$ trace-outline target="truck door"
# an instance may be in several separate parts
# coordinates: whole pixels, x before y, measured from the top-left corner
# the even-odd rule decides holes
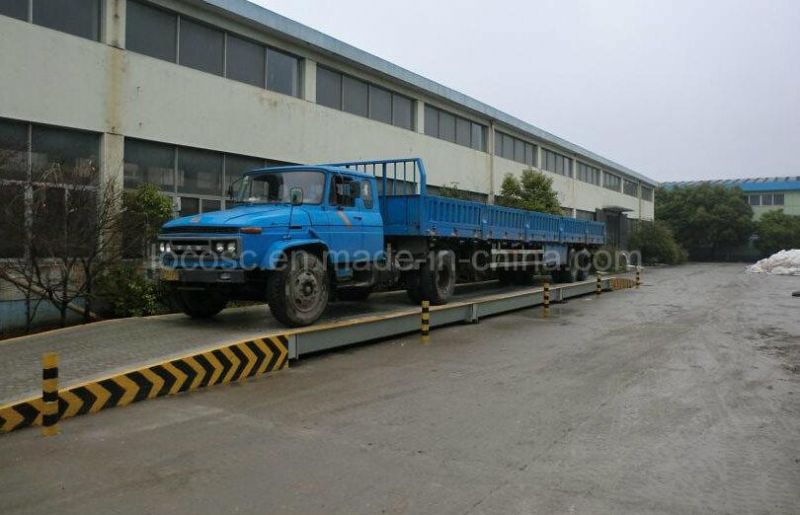
[[[383,254],[384,241],[383,222],[379,207],[375,189],[375,180],[370,178],[365,178],[360,180],[360,193],[357,203],[362,209],[362,217],[363,250],[368,253],[370,261],[375,261]]]
[[[363,236],[362,226],[363,222],[363,211],[357,206],[356,199],[359,193],[359,181],[351,176],[340,174],[332,174],[330,179],[329,198],[329,204],[331,208],[328,213],[332,248],[332,256],[336,264],[352,263],[356,257],[363,255]]]

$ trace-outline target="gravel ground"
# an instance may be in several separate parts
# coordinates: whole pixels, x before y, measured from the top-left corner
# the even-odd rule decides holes
[[[140,403],[64,422],[60,436],[45,439],[32,429],[0,437],[0,497],[3,513],[376,513],[798,513],[800,501],[800,300],[790,295],[800,288],[800,278],[743,274],[743,266],[702,264],[645,271],[643,288],[578,299],[555,307],[546,321],[537,308],[434,331],[430,346],[409,337],[322,354],[302,361],[289,370],[254,381]]]

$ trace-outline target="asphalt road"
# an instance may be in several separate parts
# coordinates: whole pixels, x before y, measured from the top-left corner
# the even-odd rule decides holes
[[[747,276],[740,265],[692,265],[645,271],[643,288],[578,299],[552,309],[552,316],[544,321],[538,308],[433,331],[431,345],[423,346],[413,336],[306,358],[287,371],[253,381],[145,402],[63,422],[61,435],[43,439],[37,430],[24,430],[0,438],[0,510],[5,514],[28,513],[344,513],[797,513],[800,498],[800,300],[790,294],[800,288],[800,277]]]

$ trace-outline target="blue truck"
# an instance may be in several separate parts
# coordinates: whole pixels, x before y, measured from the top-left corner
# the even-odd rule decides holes
[[[428,300],[433,305],[445,304],[459,282],[495,279],[512,284],[530,284],[535,274],[549,273],[557,283],[585,279],[594,250],[605,242],[605,226],[601,223],[427,194],[425,164],[417,158],[312,165],[275,166],[249,171],[227,191],[234,207],[226,210],[179,218],[166,223],[159,233],[160,276],[178,307],[189,316],[199,318],[215,316],[231,300],[266,300],[274,317],[286,326],[307,326],[319,319],[330,301],[364,301],[373,291],[405,288],[412,303]]]

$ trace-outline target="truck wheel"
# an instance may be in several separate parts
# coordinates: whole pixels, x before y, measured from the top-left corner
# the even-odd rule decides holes
[[[449,298],[454,292],[457,275],[455,263],[455,254],[451,251],[438,251],[432,261],[423,266],[420,271],[420,284],[421,300],[429,300],[432,305],[441,305],[446,304]]]
[[[585,281],[588,277],[591,264],[591,254],[585,249],[576,253],[573,258],[572,263],[577,269],[576,274],[576,281]]]
[[[506,286],[515,284],[517,278],[514,271],[510,270],[497,270],[496,274],[499,281],[501,285]]]
[[[337,289],[337,299],[343,301],[365,301],[369,297],[372,292],[372,288],[368,287],[353,287],[349,288],[341,288]]]
[[[417,271],[411,271],[406,274],[406,292],[408,297],[412,304],[419,305],[423,299],[420,283],[420,276],[422,272],[421,270]]]
[[[224,309],[228,301],[227,295],[217,290],[209,289],[207,290],[175,290],[171,296],[174,303],[181,311],[192,318],[198,319],[209,318],[214,316]]]
[[[267,284],[267,300],[273,316],[280,322],[290,327],[307,326],[318,320],[327,306],[329,295],[329,284],[327,271],[321,259],[317,256],[303,250],[297,250],[290,255],[286,265],[270,274]]]

